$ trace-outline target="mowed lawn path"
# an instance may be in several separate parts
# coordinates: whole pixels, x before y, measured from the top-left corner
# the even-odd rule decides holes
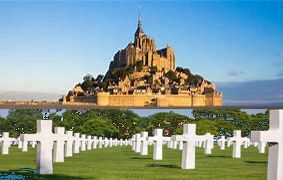
[[[149,156],[142,156],[132,151],[130,146],[125,147],[117,147],[98,149],[83,152],[76,154],[71,158],[65,158],[65,163],[53,163],[54,175],[44,176],[34,175],[33,172],[36,166],[36,154],[34,149],[30,147],[28,152],[22,152],[16,147],[11,147],[9,155],[0,155],[0,174],[12,174],[11,178],[18,174],[29,176],[25,179],[72,179],[76,180],[85,179],[102,179],[117,180],[128,179],[126,180],[143,179],[149,180],[158,179],[179,180],[183,179],[200,180],[262,180],[266,179],[267,165],[267,154],[259,154],[257,149],[253,147],[246,149],[242,149],[242,158],[238,159],[231,158],[232,152],[232,148],[228,148],[224,151],[220,151],[217,145],[213,150],[213,154],[208,156],[203,154],[204,149],[197,148],[196,155],[196,170],[180,170],[181,156],[181,150],[168,149],[164,146],[163,161],[152,161],[153,147],[149,147]]]

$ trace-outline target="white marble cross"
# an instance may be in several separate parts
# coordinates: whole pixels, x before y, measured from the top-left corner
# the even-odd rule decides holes
[[[2,143],[2,154],[4,155],[8,155],[9,153],[9,148],[12,141],[15,141],[15,138],[10,138],[9,136],[9,132],[4,132],[3,131],[2,136],[0,139],[1,145]]]
[[[132,145],[131,143],[132,147],[132,150],[135,151],[135,134],[134,134],[131,139]]]
[[[35,148],[36,146],[36,141],[32,141],[31,144],[32,144],[32,148]]]
[[[231,141],[229,136],[227,139],[227,147],[230,147],[231,145]]]
[[[243,136],[242,138],[241,135],[241,130],[234,130],[234,136],[229,138],[229,139],[233,144],[233,152],[232,157],[235,158],[241,158],[241,146],[244,140]]]
[[[28,141],[22,141],[22,152],[27,152],[28,150]]]
[[[250,139],[248,137],[244,137],[243,140],[243,146],[246,150],[250,145]]]
[[[196,142],[196,147],[201,148],[202,146],[202,141],[200,140]]]
[[[81,144],[80,133],[74,133],[74,139],[73,148],[73,152],[74,154],[79,153],[80,153],[80,148]]]
[[[22,140],[21,142],[20,137],[17,138],[18,144],[18,148],[21,149],[22,149]]]
[[[109,147],[112,147],[113,145],[113,138],[110,138],[109,141]]]
[[[177,147],[178,141],[173,141],[173,149],[177,149]]]
[[[267,180],[282,180],[283,178],[283,110],[270,110],[269,113],[269,130],[267,131],[252,131],[251,133],[251,137],[252,141],[265,142],[278,143],[269,147],[268,158],[268,165]]]
[[[150,146],[152,146],[154,144],[153,141],[148,140],[149,147]]]
[[[125,139],[124,144],[126,146],[128,146],[129,142],[128,139]]]
[[[53,162],[64,162],[64,149],[65,141],[69,140],[68,139],[67,135],[65,133],[65,128],[63,127],[55,127],[54,129],[55,133],[57,136],[57,138],[55,142],[54,141],[53,156]]]
[[[98,148],[102,148],[103,144],[103,140],[102,137],[99,137],[98,144]]]
[[[183,150],[183,141],[179,141],[179,150]]]
[[[225,148],[225,144],[227,140],[226,141],[225,136],[221,136],[218,140],[217,142],[220,147],[220,150],[224,150]]]
[[[105,137],[104,140],[104,147],[107,148],[109,144],[109,142],[108,138]]]
[[[117,146],[118,144],[118,139],[116,137],[114,140],[114,146]]]
[[[252,142],[252,143],[254,147],[258,147],[258,144],[260,143],[256,142]]]
[[[203,139],[204,136],[200,136],[196,135],[196,124],[184,124],[183,127],[183,135],[178,135],[174,136],[175,140],[179,141],[183,141],[182,161],[181,168],[184,169],[195,169],[195,150],[196,142],[202,139]]]
[[[135,138],[135,152],[140,153],[140,152],[141,146],[140,148],[141,144],[141,134],[140,133],[136,133]]]
[[[260,141],[258,144],[259,153],[265,153],[266,142]]]
[[[143,155],[148,155],[148,139],[147,141],[148,137],[148,132],[143,131],[142,133],[141,131],[141,139],[140,137],[141,141],[141,145],[140,154]]]
[[[92,140],[91,135],[88,135],[87,138],[86,142],[87,144],[87,150],[91,150],[92,146]]]
[[[167,142],[167,147],[172,149],[173,147],[173,141],[171,140]]]
[[[98,141],[97,136],[95,136],[94,135],[93,140],[92,144],[93,142],[92,147],[93,149],[97,149],[97,147]]]
[[[82,134],[80,139],[81,143],[80,151],[86,151],[86,135],[84,134]]]
[[[150,141],[154,141],[154,145],[153,160],[162,160],[163,156],[162,148],[163,144],[163,141],[168,141],[172,138],[168,137],[164,137],[163,134],[163,129],[154,129],[154,136],[152,137],[148,137],[149,142]]]
[[[177,140],[173,140],[177,138],[173,136],[177,136],[176,135],[172,135],[171,137],[170,144],[169,142],[170,146],[169,144],[170,148],[177,149],[178,141]]]
[[[37,145],[37,172],[40,174],[51,174],[53,173],[52,154],[53,143],[58,139],[60,139],[60,135],[54,134],[52,132],[52,120],[38,120],[37,123],[37,133],[35,134],[22,134],[20,137],[21,141],[37,141],[41,142]]]
[[[67,140],[65,146],[65,157],[72,157],[73,155],[73,145],[75,138],[73,136],[73,131],[66,131]]]
[[[207,133],[204,135],[205,141],[204,140],[205,144],[205,149],[204,154],[210,154],[213,152],[211,152],[213,148],[214,144],[214,136],[209,133]]]

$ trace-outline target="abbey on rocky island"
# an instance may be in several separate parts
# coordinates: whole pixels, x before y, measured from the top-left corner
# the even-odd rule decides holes
[[[212,106],[222,106],[222,93],[216,91],[216,85],[206,80],[199,75],[193,75],[188,68],[175,67],[175,58],[174,49],[168,45],[162,49],[157,49],[154,39],[146,35],[143,30],[141,18],[139,15],[138,22],[138,26],[134,36],[134,42],[130,42],[124,49],[120,50],[114,55],[114,59],[110,63],[109,68],[105,76],[99,75],[95,78],[90,75],[85,76],[82,83],[77,84],[70,92],[59,100],[64,104],[73,103],[92,103],[98,106],[121,107],[179,107]]]

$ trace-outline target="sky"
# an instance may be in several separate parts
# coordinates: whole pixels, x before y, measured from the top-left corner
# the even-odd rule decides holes
[[[244,89],[242,94],[251,92],[256,94],[259,89],[264,89],[263,85],[273,83],[273,92],[279,91],[276,87],[278,81],[282,87],[283,66],[283,1],[229,2],[201,2],[195,1],[189,2],[181,1],[175,2],[161,1],[157,2],[131,1],[121,2],[73,1],[27,2],[23,1],[15,2],[6,2],[0,1],[0,95],[7,91],[12,92],[64,94],[82,80],[83,76],[89,73],[95,76],[106,72],[109,64],[117,50],[124,48],[129,42],[133,41],[133,36],[136,29],[139,7],[141,7],[142,25],[145,33],[154,38],[159,49],[169,44],[174,48],[177,66],[188,67],[192,73],[201,75],[205,78],[219,85],[221,91],[229,90],[234,86],[227,87],[227,83],[244,83],[257,82],[255,89]],[[282,93],[271,98],[276,99],[281,98],[283,103]],[[263,96],[259,93],[257,100]],[[232,100],[239,97],[233,96]]]

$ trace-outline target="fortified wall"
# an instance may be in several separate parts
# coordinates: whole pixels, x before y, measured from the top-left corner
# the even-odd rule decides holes
[[[166,95],[148,94],[126,95],[112,95],[107,92],[100,92],[96,94],[98,95],[84,97],[86,96],[74,98],[74,102],[83,102],[94,103],[98,106],[122,107],[179,107],[188,107],[209,106],[222,106],[222,94],[220,93],[215,94],[211,95],[174,95],[170,94]]]

